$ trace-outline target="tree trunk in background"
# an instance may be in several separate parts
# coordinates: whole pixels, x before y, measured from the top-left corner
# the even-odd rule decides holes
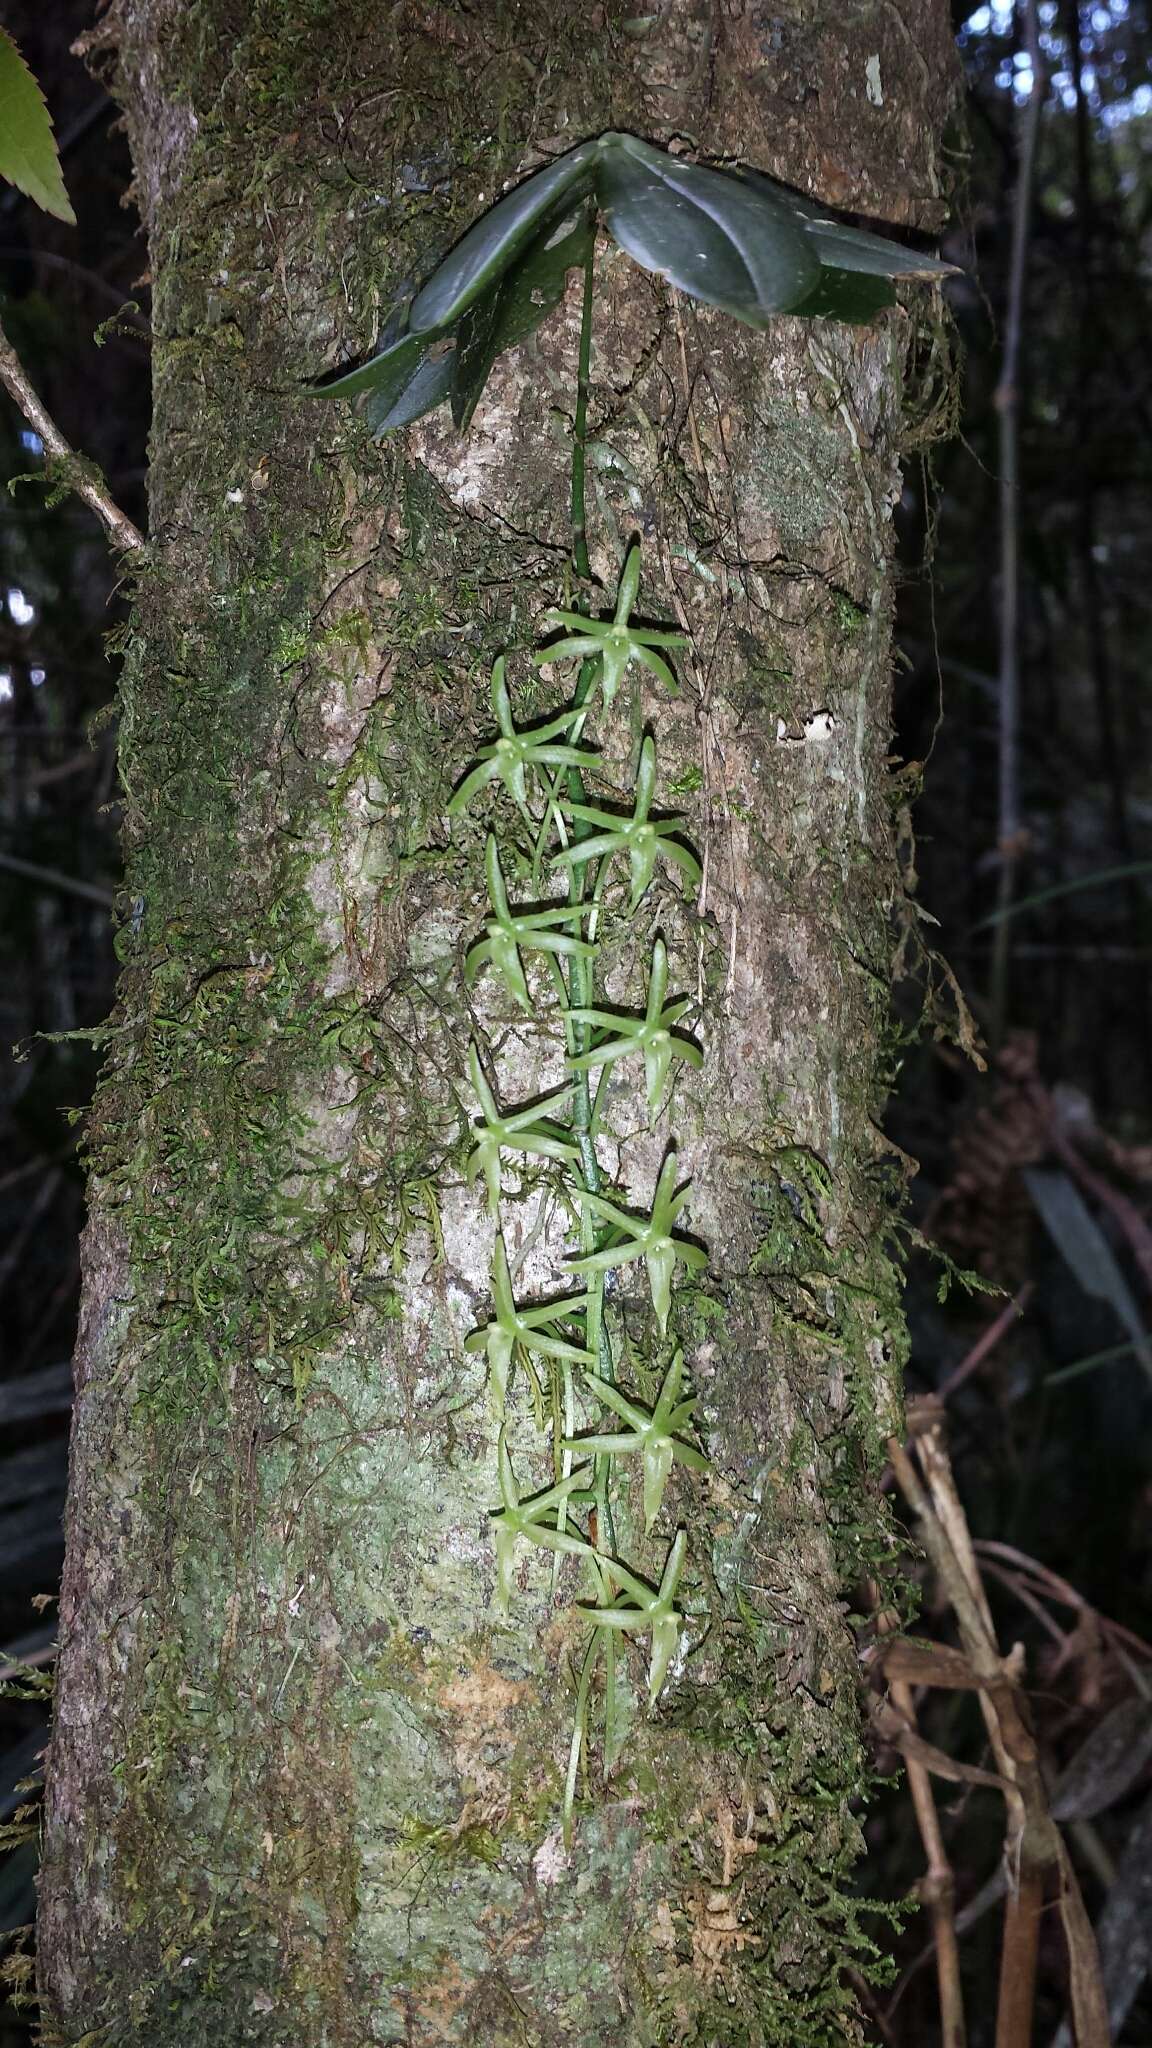
[[[682,302],[606,247],[599,254],[592,401],[592,563],[611,594],[629,533],[644,535],[644,616],[687,619],[695,646],[676,702],[634,693],[634,731],[658,717],[662,774],[707,858],[703,914],[669,890],[657,905],[685,985],[699,982],[706,1069],[682,1091],[675,1122],[710,1275],[676,1307],[716,1476],[674,1475],[675,1511],[696,1541],[687,1651],[649,1717],[642,1644],[627,1650],[636,1710],[608,1787],[593,1773],[567,1859],[558,1826],[573,1710],[573,1614],[532,1552],[507,1620],[493,1607],[495,1446],[481,1363],[461,1342],[485,1311],[491,1226],[462,1172],[469,1016],[460,961],[483,913],[482,834],[445,823],[445,801],[488,727],[488,666],[564,597],[567,471],[580,282],[536,341],[502,360],[464,440],[443,411],[377,448],[352,407],[300,398],[301,380],[372,341],[376,311],[512,179],[582,136],[613,126],[755,163],[836,205],[932,229],[940,224],[937,142],[953,79],[947,11],[938,0],[765,10],[748,0],[669,0],[639,36],[613,7],[120,0],[97,43],[127,110],[156,287],[151,559],[141,575],[122,703],[129,887],[121,1003],[91,1130],[93,1176],[41,1925],[46,2006],[63,2041],[364,2048],[366,2043],[793,2044],[854,2037],[842,1973],[860,1944],[849,1888],[864,1781],[848,1594],[888,1556],[878,1445],[898,1416],[899,1280],[883,1248],[888,1195],[879,1138],[890,909],[897,892],[887,789],[891,543],[904,372],[923,304],[860,329],[783,319],[762,336]],[[624,1184],[651,1185],[651,1140],[623,1148]]]

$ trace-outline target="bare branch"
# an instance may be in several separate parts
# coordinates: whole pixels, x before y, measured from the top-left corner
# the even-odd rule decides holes
[[[99,471],[85,458],[78,457],[38,397],[4,331],[0,325],[0,381],[41,440],[47,453],[61,468],[68,484],[101,520],[114,546],[124,552],[143,550],[146,544],[143,535],[114,501]]]

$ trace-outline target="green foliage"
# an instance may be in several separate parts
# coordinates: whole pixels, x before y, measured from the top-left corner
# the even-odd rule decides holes
[[[75,216],[64,185],[51,117],[37,82],[9,34],[0,27],[0,175],[28,196],[43,210],[74,226]]]
[[[781,313],[869,321],[895,297],[891,280],[898,277],[940,278],[954,267],[828,217],[822,209],[754,169],[717,170],[671,155],[630,134],[608,132],[582,143],[515,187],[467,231],[412,299],[391,309],[377,352],[369,361],[310,388],[319,395],[371,394],[368,417],[377,436],[409,423],[448,398],[457,427],[467,427],[497,356],[526,338],[560,301],[569,269],[591,265],[598,223],[630,257],[689,296],[759,328]],[[604,668],[605,698],[616,686]]]

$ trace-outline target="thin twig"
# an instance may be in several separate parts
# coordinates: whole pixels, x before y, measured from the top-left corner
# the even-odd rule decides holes
[[[13,1662],[0,1664],[0,1683],[6,1684],[19,1679],[28,1669],[45,1665],[54,1661],[57,1655],[57,1643],[53,1642],[32,1651]]]
[[[984,1561],[984,1568],[998,1577],[1020,1595],[1028,1578],[1037,1581],[1049,1598],[1082,1614],[1091,1615],[1103,1634],[1142,1658],[1152,1658],[1152,1646],[1144,1638],[1105,1615],[1057,1573],[1014,1546],[991,1539],[977,1539],[975,1547]]]
[[[1034,1290],[1033,1282],[1026,1282],[1016,1297],[1009,1301],[937,1390],[939,1399],[945,1400],[976,1371],[995,1347],[1009,1327],[1022,1316],[1024,1309]]]
[[[1028,2048],[1032,2038],[1039,1923],[1046,1890],[1056,1892],[1069,1953],[1074,2019],[1084,2048],[1104,2048],[1107,2035],[1098,1959],[1072,1867],[1051,1810],[1025,1702],[1012,1662],[1001,1657],[976,1561],[975,1551],[954,1482],[943,1435],[943,1412],[938,1403],[919,1403],[913,1440],[921,1471],[896,1438],[888,1446],[894,1473],[915,1514],[919,1536],[955,1612],[963,1649],[980,1684],[980,1704],[1008,1809],[1004,1856],[1010,1882],[1002,1951],[995,2048]]]
[[[927,1767],[909,1752],[905,1758],[910,1795],[925,1854],[926,1869],[917,1891],[931,1914],[937,1971],[942,2048],[965,2048],[966,2035],[954,1901],[955,1891],[953,1870],[946,1850]],[[912,1687],[905,1680],[894,1679],[889,1688],[893,1703],[914,1730],[917,1725]]]
[[[61,468],[64,480],[101,520],[114,546],[125,552],[143,550],[146,544],[143,535],[114,501],[100,473],[88,459],[78,457],[37,395],[4,331],[0,325],[0,380],[42,442],[46,452]]]

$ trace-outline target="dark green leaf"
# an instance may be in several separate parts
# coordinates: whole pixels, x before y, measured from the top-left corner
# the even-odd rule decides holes
[[[896,293],[888,278],[822,266],[814,289],[794,311],[802,317],[830,317],[849,323],[865,323],[871,321],[879,311],[895,302]]]
[[[395,383],[371,390],[365,409],[366,418],[376,438],[411,423],[436,407],[451,394],[456,350],[450,341],[441,340],[431,344],[410,374]]]
[[[936,278],[956,273],[956,266],[831,217],[818,202],[792,192],[762,172],[743,166],[738,174],[765,202],[791,212],[809,235],[821,263],[831,268],[879,276]]]
[[[47,212],[74,226],[76,219],[63,182],[51,117],[37,82],[8,33],[0,27],[0,177],[5,178]]]
[[[509,267],[548,219],[570,210],[577,199],[591,191],[600,142],[590,140],[567,153],[519,185],[470,228],[432,274],[411,307],[410,326],[413,331],[441,330],[456,321]]]
[[[570,219],[549,226],[536,236],[520,259],[506,271],[498,286],[470,308],[461,321],[452,385],[452,416],[460,430],[466,429],[497,356],[524,340],[563,299],[568,271],[587,262],[594,242],[594,218],[586,204],[573,225]]]
[[[773,198],[767,198],[738,178],[671,157],[630,136],[605,136],[597,188],[612,237],[641,265],[667,277],[676,287],[757,327],[802,302],[817,282],[819,257],[801,219]]]
[[[308,387],[307,395],[350,397],[369,390],[387,393],[400,389],[411,377],[429,351],[437,336],[426,333],[414,334],[406,333],[384,345],[369,361]]]

